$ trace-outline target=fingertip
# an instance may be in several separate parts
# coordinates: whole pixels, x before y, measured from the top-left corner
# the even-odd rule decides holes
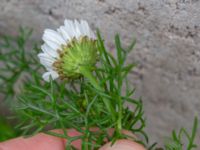
[[[59,138],[51,136],[41,133],[40,134],[27,138],[20,137],[18,138],[13,139],[0,143],[0,150],[28,150],[26,149],[33,150],[56,150],[54,149],[60,150],[64,150],[64,145],[63,141]]]
[[[115,144],[111,146],[111,143],[110,142],[106,144],[102,147],[101,146],[100,150],[145,150],[145,149],[141,144],[128,140],[123,139],[121,140],[116,141],[116,142]]]

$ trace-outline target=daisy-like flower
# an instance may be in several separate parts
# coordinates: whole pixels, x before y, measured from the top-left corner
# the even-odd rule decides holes
[[[95,66],[97,59],[97,43],[95,35],[85,20],[78,21],[76,20],[73,21],[69,20],[65,20],[64,25],[59,27],[56,31],[47,28],[44,32],[43,39],[44,43],[41,47],[42,51],[43,52],[38,54],[41,64],[45,67],[47,71],[43,75],[43,79],[48,82],[52,78],[53,80],[57,78],[61,78],[62,79],[66,78],[70,79],[73,78],[77,78],[81,76],[81,69],[85,67],[91,70]]]

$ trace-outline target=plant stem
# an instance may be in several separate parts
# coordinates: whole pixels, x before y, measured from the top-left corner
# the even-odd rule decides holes
[[[118,108],[118,117],[116,129],[117,133],[119,137],[121,136],[122,124],[122,119],[123,113],[122,115],[123,111],[123,103],[121,98],[122,84],[123,84],[122,81],[121,69],[122,67],[119,61],[118,74],[118,78],[117,76],[118,80],[117,81],[118,85],[118,89],[117,93],[118,97],[117,96]]]
[[[99,84],[96,79],[93,75],[91,71],[88,69],[86,68],[88,67],[82,67],[81,66],[80,71],[90,82],[94,87],[95,88],[100,91],[103,91],[104,93],[104,90]],[[105,105],[108,110],[111,114],[113,122],[114,120],[115,122],[115,112],[109,100],[104,98],[104,97],[102,98]]]
[[[117,127],[117,132],[119,135],[120,136],[121,135],[122,123],[122,104],[121,100],[122,102],[121,97],[118,97],[118,104],[119,102],[118,106],[119,110],[118,108],[118,114]]]

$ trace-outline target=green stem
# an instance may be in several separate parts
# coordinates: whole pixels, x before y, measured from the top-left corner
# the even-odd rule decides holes
[[[81,67],[80,70],[80,71],[90,82],[94,87],[95,88],[100,91],[103,91],[104,93],[104,90],[99,84],[96,79],[93,75],[90,70],[85,67]],[[113,121],[115,121],[115,112],[109,100],[108,100],[104,98],[103,97],[103,101],[106,107],[111,114],[112,116]]]
[[[83,67],[81,68],[80,69],[81,73],[85,76],[96,89],[102,91],[102,89],[97,82],[97,81],[89,70],[84,67]]]
[[[122,102],[121,97],[118,98],[119,106],[118,104],[119,108],[118,113],[117,128],[117,132],[119,135],[120,136],[121,136],[122,122],[122,104],[121,100]]]
[[[116,129],[117,133],[120,138],[121,135],[122,125],[122,121],[123,113],[122,115],[123,111],[123,105],[121,97],[122,83],[123,85],[122,80],[121,75],[122,77],[121,72],[121,67],[123,66],[119,65],[120,66],[118,72],[119,70],[118,74],[119,72],[117,79],[118,77],[118,89],[119,87],[118,92],[118,96],[117,100],[118,104],[118,117]]]

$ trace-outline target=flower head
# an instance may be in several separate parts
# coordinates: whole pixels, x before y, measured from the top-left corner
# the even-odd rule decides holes
[[[41,47],[43,52],[38,54],[41,64],[44,65],[47,70],[43,75],[43,79],[48,82],[52,78],[53,80],[59,77],[62,78],[76,78],[81,76],[80,68],[85,67],[91,69],[95,66],[97,58],[97,45],[96,38],[94,34],[86,21],[82,20],[80,22],[76,20],[74,21],[68,20],[64,20],[64,26],[59,27],[56,31],[47,28],[44,32],[43,39],[44,43]]]

